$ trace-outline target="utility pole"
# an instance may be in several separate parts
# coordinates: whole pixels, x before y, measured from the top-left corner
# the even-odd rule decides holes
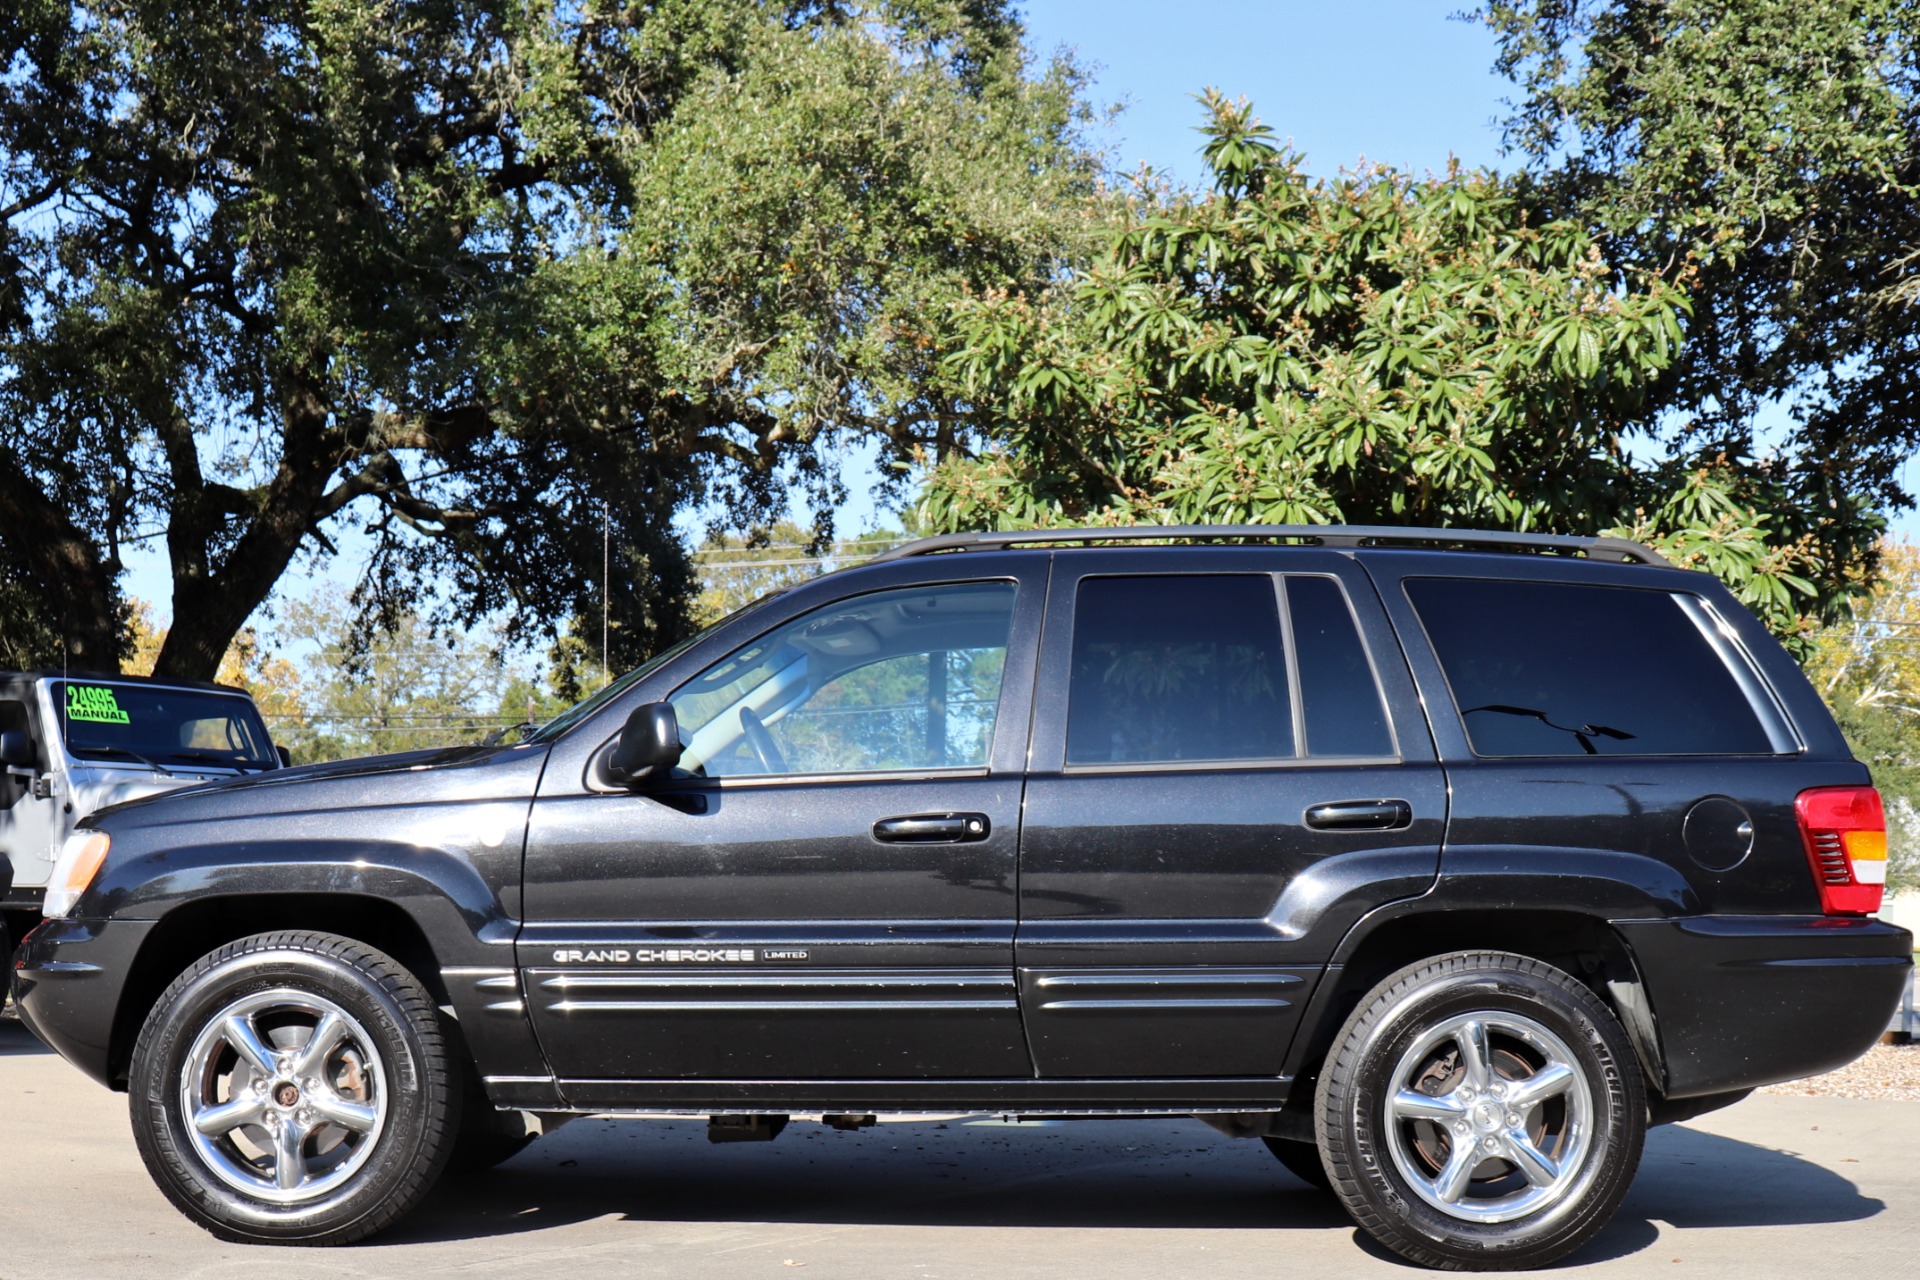
[[[610,505],[603,500],[603,615],[602,638],[602,688],[606,687],[610,676],[609,667],[610,562]]]

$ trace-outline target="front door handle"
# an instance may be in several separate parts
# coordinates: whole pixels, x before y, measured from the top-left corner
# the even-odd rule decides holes
[[[939,844],[981,841],[987,838],[991,830],[988,816],[980,813],[945,813],[894,817],[875,822],[872,829],[874,840],[889,843]]]
[[[1410,804],[1403,800],[1368,800],[1321,803],[1308,807],[1304,815],[1304,824],[1311,828],[1325,830],[1393,830],[1411,825],[1413,816]]]

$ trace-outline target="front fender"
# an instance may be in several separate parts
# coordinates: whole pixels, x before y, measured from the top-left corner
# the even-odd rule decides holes
[[[377,897],[407,913],[431,944],[441,965],[481,964],[498,955],[517,929],[519,870],[530,800],[509,800],[382,806],[345,812],[273,813],[188,823],[102,823],[114,841],[108,863],[72,914],[93,919],[160,920],[186,904],[224,898],[284,895]]]
[[[51,937],[36,960],[37,1025],[83,1051],[67,1055],[100,1078],[113,1080],[147,1006],[185,965],[228,939],[281,928],[317,928],[408,953],[404,958],[445,1001],[471,1049],[486,1069],[513,1074],[545,1073],[518,995],[512,947],[519,930],[520,867],[532,787],[519,796],[432,798],[344,807],[295,807],[252,813],[179,804],[167,796],[97,822],[113,839],[106,865],[69,915],[74,929]],[[85,981],[55,978],[68,973],[89,975]]]

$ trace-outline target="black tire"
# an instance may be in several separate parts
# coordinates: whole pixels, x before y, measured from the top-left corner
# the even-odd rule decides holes
[[[360,943],[320,933],[279,931],[229,943],[198,961],[170,985],[151,1010],[138,1038],[129,1071],[130,1110],[135,1139],[151,1175],[176,1208],[219,1238],[248,1243],[335,1245],[363,1239],[392,1224],[419,1203],[443,1171],[458,1126],[460,1100],[433,1001],[417,979],[395,960]],[[200,1132],[188,1120],[190,1106],[211,1125],[219,1108],[251,1109],[221,1133]],[[323,1025],[340,1032],[311,1062],[301,1063]],[[292,1156],[280,1156],[275,1133],[290,1134]],[[276,1181],[284,1167],[295,1186]]]
[[[1332,1184],[1317,1146],[1313,1143],[1269,1136],[1261,1139],[1288,1172],[1315,1189],[1324,1192],[1332,1190]]]
[[[1500,952],[1462,952],[1426,960],[1391,975],[1365,996],[1338,1035],[1318,1085],[1316,1126],[1334,1190],[1360,1226],[1387,1248],[1417,1264],[1447,1270],[1501,1270],[1541,1267],[1581,1247],[1605,1226],[1635,1175],[1645,1134],[1646,1096],[1637,1060],[1619,1022],[1593,992],[1563,971],[1531,958]]]

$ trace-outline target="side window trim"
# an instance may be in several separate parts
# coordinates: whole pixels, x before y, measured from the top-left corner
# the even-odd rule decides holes
[[[1292,728],[1293,758],[1297,760],[1307,757],[1308,749],[1305,703],[1299,670],[1298,647],[1294,631],[1291,606],[1287,590],[1288,579],[1291,575],[1277,573],[1272,575],[1277,604],[1283,653],[1289,691]]]
[[[1756,663],[1719,612],[1704,598],[1688,592],[1673,592],[1682,611],[1698,628],[1709,646],[1726,666],[1754,710],[1777,755],[1797,754],[1805,750],[1805,744],[1791,726],[1791,722],[1771,685],[1762,676]]]
[[[1281,584],[1282,619],[1287,647],[1287,657],[1296,698],[1296,753],[1304,760],[1331,762],[1398,762],[1406,759],[1377,655],[1367,641],[1364,628],[1346,584],[1337,574],[1322,572],[1283,572],[1275,576]],[[1285,582],[1300,578],[1317,578],[1330,582],[1338,593],[1345,608],[1355,641],[1366,663],[1392,749],[1390,754],[1353,756],[1312,753],[1306,730],[1304,699],[1301,695],[1298,673],[1299,656],[1293,633],[1290,603],[1285,592]]]

